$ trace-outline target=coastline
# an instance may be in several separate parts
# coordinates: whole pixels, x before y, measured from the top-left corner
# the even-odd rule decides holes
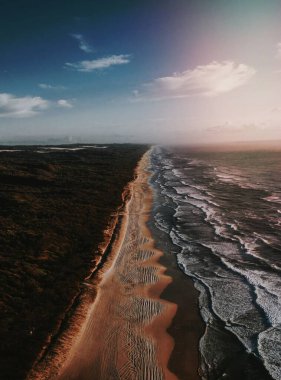
[[[60,380],[97,378],[107,380],[113,374],[122,378],[146,378],[175,380],[188,378],[192,380],[199,380],[199,340],[202,334],[202,321],[198,310],[197,292],[192,282],[179,268],[173,255],[165,251],[159,242],[152,239],[155,235],[152,226],[153,189],[149,181],[151,173],[148,172],[150,151],[147,151],[138,165],[135,178],[124,191],[124,201],[116,216],[113,229],[107,231],[110,238],[103,246],[103,254],[99,262],[84,282],[85,290],[82,289],[81,302],[67,322],[67,326],[48,354],[33,369],[29,375],[28,380],[47,380],[56,378]]]
[[[153,175],[150,179],[150,184],[153,194],[153,203],[148,226],[155,240],[155,247],[163,252],[159,262],[167,268],[166,274],[172,278],[172,281],[163,291],[160,298],[177,304],[177,311],[167,331],[172,337],[174,341],[174,348],[169,359],[168,368],[176,375],[179,380],[200,380],[202,375],[200,371],[201,360],[199,348],[200,340],[205,331],[205,324],[200,313],[199,302],[199,291],[195,288],[193,280],[182,271],[178,265],[176,252],[172,243],[168,241],[166,233],[160,230],[155,226],[154,217],[154,209],[157,209],[157,195],[158,189],[153,183]]]
[[[95,378],[107,380],[113,376],[120,378],[146,378],[175,380],[176,376],[168,369],[168,361],[174,346],[173,338],[167,333],[167,329],[171,323],[176,311],[177,305],[161,299],[160,295],[171,281],[170,277],[165,274],[166,268],[158,262],[163,253],[155,249],[154,242],[146,225],[149,216],[152,203],[152,192],[148,184],[147,166],[149,152],[143,156],[137,169],[137,177],[132,184],[132,196],[126,206],[127,211],[123,220],[119,243],[115,248],[116,252],[109,268],[104,274],[100,284],[96,300],[92,306],[85,322],[64,366],[57,379],[86,379]]]
[[[199,294],[198,290],[194,286],[193,281],[184,273],[180,269],[177,265],[176,258],[173,254],[164,253],[159,262],[168,268],[166,274],[172,277],[173,281],[164,290],[161,295],[161,298],[177,304],[177,311],[167,331],[173,338],[175,345],[169,359],[168,368],[176,375],[179,380],[200,380],[202,375],[200,372],[200,357],[199,346],[200,340],[204,333],[205,327],[200,311],[198,298]]]

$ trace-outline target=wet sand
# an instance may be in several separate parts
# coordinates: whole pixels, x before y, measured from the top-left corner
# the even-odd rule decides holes
[[[200,368],[199,341],[204,333],[205,326],[199,311],[198,298],[199,293],[195,288],[192,280],[181,271],[177,266],[176,257],[174,253],[169,254],[164,254],[160,259],[160,263],[168,268],[166,274],[172,277],[173,281],[166,287],[161,295],[161,298],[173,302],[177,304],[177,311],[172,323],[167,330],[174,340],[174,348],[169,359],[168,368],[181,380],[201,380],[198,369]]]

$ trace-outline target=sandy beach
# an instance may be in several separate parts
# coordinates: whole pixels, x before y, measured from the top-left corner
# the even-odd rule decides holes
[[[153,241],[145,223],[148,217],[151,204],[151,192],[148,187],[146,168],[148,156],[146,154],[139,165],[136,179],[133,183],[132,196],[127,206],[120,236],[119,246],[115,246],[117,252],[109,270],[105,272],[99,288],[96,300],[90,310],[84,325],[69,355],[68,359],[59,374],[58,379],[109,379],[113,378],[132,379],[177,379],[168,369],[168,360],[173,349],[174,345],[173,339],[166,331],[176,313],[177,305],[160,299],[160,294],[171,281],[170,277],[164,274],[166,268],[158,263],[159,257],[163,254],[154,248]]]
[[[60,380],[73,379],[81,380],[96,379],[106,380],[111,379],[166,379],[171,380],[188,378],[193,380],[198,379],[198,343],[201,332],[196,301],[196,292],[190,280],[180,271],[171,255],[165,256],[161,250],[157,249],[147,224],[151,215],[153,192],[148,180],[149,152],[147,152],[138,165],[135,180],[130,185],[130,198],[126,204],[117,236],[111,247],[111,252],[98,277],[100,282],[94,276],[93,283],[95,298],[87,312],[82,308],[79,324],[76,317],[76,328],[65,332],[67,343],[63,350],[58,346],[54,358],[43,364],[35,376],[31,376],[30,379],[56,379]],[[71,331],[72,339],[66,337]],[[91,276],[87,282],[90,286]],[[86,317],[82,323],[83,313]]]

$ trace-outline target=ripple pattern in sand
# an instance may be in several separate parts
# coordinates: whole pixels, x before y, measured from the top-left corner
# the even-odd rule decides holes
[[[167,302],[160,299],[159,295],[154,297],[152,289],[160,282],[171,281],[168,277],[164,275],[165,268],[158,264],[159,252],[154,249],[152,239],[144,233],[141,227],[143,223],[143,192],[136,189],[128,206],[128,217],[126,230],[120,250],[112,266],[104,276],[97,298],[89,314],[86,322],[78,340],[72,351],[69,359],[63,368],[59,380],[73,379],[86,380],[90,379],[109,380],[161,380],[165,377],[157,356],[158,345],[157,341],[151,333],[149,327],[154,320],[163,313],[169,306]]]

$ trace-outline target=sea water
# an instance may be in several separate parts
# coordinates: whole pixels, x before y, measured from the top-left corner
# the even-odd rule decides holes
[[[281,152],[220,152],[192,151],[186,148],[166,148],[154,147],[151,156],[152,183],[155,190],[155,199],[153,213],[155,226],[171,244],[179,266],[193,281],[200,294],[199,299],[200,312],[206,327],[205,332],[200,341],[201,371],[203,379],[228,378],[226,363],[232,362],[244,366],[245,379],[281,379]],[[240,354],[244,349],[245,355]]]

